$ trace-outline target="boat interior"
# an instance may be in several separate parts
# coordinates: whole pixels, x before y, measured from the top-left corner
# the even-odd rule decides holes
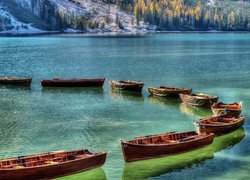
[[[175,144],[177,143],[190,141],[196,139],[203,138],[204,136],[204,134],[198,134],[194,131],[189,131],[191,132],[177,133],[170,133],[154,135],[144,136],[137,137],[133,140],[127,142],[129,143],[136,144]]]
[[[78,159],[82,159],[86,158],[90,156],[95,156],[96,154],[91,153],[87,150],[78,150],[76,151],[71,151],[67,152],[65,151],[55,152],[51,152],[40,154],[31,155],[25,156],[21,156],[12,158],[2,159],[0,161],[0,169],[14,169],[32,167],[47,165],[52,165],[70,161]]]
[[[84,79],[82,79],[73,78],[67,79],[54,78],[52,78],[54,79],[51,80],[56,81],[79,81]]]
[[[231,109],[240,110],[242,107],[239,103],[229,104],[217,103],[219,104],[216,104],[212,107],[217,108],[226,109],[224,108]]]
[[[164,86],[159,86],[159,88],[164,89],[175,90],[179,91],[177,90],[188,90],[190,89],[181,88],[177,88]]]
[[[52,81],[87,81],[101,80],[105,80],[105,78],[92,78],[94,79],[86,78],[71,78],[65,79],[57,78],[53,78]],[[46,81],[50,81],[52,80],[43,80]]]
[[[216,96],[203,94],[191,94],[191,96],[194,96],[204,98],[209,99],[218,98]]]
[[[121,83],[133,85],[144,84],[143,82],[139,82],[131,81],[118,81]]]
[[[236,117],[230,117],[221,116],[217,117],[214,117],[206,119],[201,121],[202,124],[219,124],[217,125],[222,124],[228,124],[236,122],[240,120],[242,118]]]

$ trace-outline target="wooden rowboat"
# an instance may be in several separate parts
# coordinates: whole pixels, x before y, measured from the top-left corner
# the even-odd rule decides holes
[[[149,94],[150,93],[154,95],[165,97],[169,96],[170,97],[179,97],[179,94],[191,94],[192,90],[193,89],[179,88],[170,87],[162,86],[157,87],[159,88],[148,87]]]
[[[218,101],[218,97],[214,95],[211,95],[199,93],[200,94],[180,94],[180,97],[183,103],[184,103],[195,106],[207,106],[205,107],[209,106],[209,108],[212,104],[217,102]]]
[[[106,158],[106,152],[96,153],[92,153],[87,150],[78,150],[74,151],[65,151],[51,152],[39,154],[9,158],[1,159],[0,162],[0,180],[13,180],[34,179],[32,180],[41,179],[49,179],[68,175],[81,172],[98,167],[102,166],[105,162]]]
[[[127,80],[129,81],[110,81],[109,84],[113,89],[122,90],[128,91],[132,91],[141,92],[144,85],[144,82],[131,81]]]
[[[30,86],[31,84],[32,78],[20,77],[0,77],[0,84],[4,85],[8,85],[23,86]]]
[[[105,78],[101,78],[87,79],[63,79],[55,78],[51,80],[45,80],[41,81],[42,86],[45,87],[102,87],[105,81]]]
[[[175,172],[179,172],[183,170],[188,167],[194,166],[201,165],[200,163],[204,163],[205,160],[214,159],[215,153],[227,148],[231,148],[242,140],[245,136],[245,132],[243,128],[236,129],[237,130],[225,135],[215,138],[212,144],[208,147],[175,156],[171,156],[155,159],[144,161],[139,161],[131,163],[126,163],[124,166],[121,180],[129,180],[156,179],[160,180],[161,179],[176,179],[174,178],[166,178],[165,174]],[[187,178],[182,178],[185,179]]]
[[[175,133],[175,132],[153,135],[138,137],[133,140],[123,142],[121,140],[121,145],[124,158],[125,162],[130,162],[160,157],[177,154],[196,149],[206,146],[212,143],[214,138],[214,134],[210,133],[206,133],[198,134],[194,131],[189,132]]]
[[[211,117],[195,121],[195,125],[199,130],[200,133],[204,133],[204,132],[208,133],[223,134],[228,133],[240,127],[244,124],[245,120],[245,116],[241,116],[235,117],[233,116],[223,115],[221,116]]]
[[[212,110],[214,115],[216,116],[225,115],[225,114],[231,116],[239,116],[241,114],[242,110],[242,102],[236,102],[231,104],[227,104],[220,102],[218,103],[214,103],[211,107]]]

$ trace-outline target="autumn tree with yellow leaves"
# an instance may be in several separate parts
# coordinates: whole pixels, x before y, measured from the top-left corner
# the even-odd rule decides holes
[[[220,8],[212,7],[203,2],[197,0],[195,5],[194,0],[188,1],[190,0],[116,0],[116,3],[119,8],[128,11],[133,12],[137,25],[141,21],[149,22],[147,23],[158,26],[160,30],[207,30],[211,29],[222,30],[248,30],[250,26],[249,22],[250,22],[249,16],[243,13],[240,9],[236,9],[229,12]]]

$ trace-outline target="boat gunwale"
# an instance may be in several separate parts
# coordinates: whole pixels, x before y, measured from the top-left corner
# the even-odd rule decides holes
[[[227,108],[227,110],[234,111],[239,111],[243,109],[242,103],[240,102],[236,102],[229,104],[224,103],[220,102],[216,103],[214,103],[211,107],[212,109],[217,110],[225,110],[223,109]],[[229,105],[237,105],[241,108],[238,109],[234,109],[229,107],[220,107],[216,106],[219,104],[231,106]]]
[[[130,82],[129,84],[129,80],[127,84],[126,81],[115,81],[111,80],[113,81],[109,81],[109,83],[112,87],[112,84],[122,86],[132,86],[145,85],[145,83],[141,81],[130,81]]]
[[[75,81],[73,82],[78,81],[90,81],[99,80],[103,80],[107,79],[104,77],[100,77],[102,78],[76,78],[62,79],[58,78],[48,79],[43,80],[40,82],[54,82],[52,81],[59,82],[57,81],[61,82],[59,81],[64,82],[71,82]]]
[[[150,89],[164,91],[174,92],[183,91],[190,91],[193,89],[189,88],[177,88],[171,89],[171,87],[167,88],[159,88],[164,86],[162,86],[156,87],[148,86],[149,91]]]
[[[209,100],[213,99],[217,99],[219,97],[215,95],[214,95],[199,93],[195,94],[183,94],[188,96],[191,97],[192,97],[196,99]]]
[[[69,153],[79,151],[88,151],[88,149],[81,149],[77,150],[73,150],[69,151],[62,150],[54,151],[44,152],[36,154],[30,154],[22,156],[16,156],[4,158],[0,158],[0,162],[9,160],[16,160],[16,158],[21,157],[20,159],[31,158],[32,158],[36,157],[40,155],[42,156],[45,155],[43,156],[48,155],[54,155],[60,153],[66,153],[64,152]],[[95,154],[93,153],[89,151],[91,154]]]
[[[107,155],[107,152],[101,152],[96,154],[92,153],[90,154],[93,156],[85,156],[87,157],[77,159],[71,160],[68,161],[55,164],[48,164],[36,166],[29,167],[17,168],[19,169],[15,168],[11,168],[7,169],[9,168],[4,169],[0,168],[0,172],[7,171],[15,171],[29,169],[34,169],[47,167],[58,166],[70,163],[79,161],[92,158],[95,157],[106,155]]]
[[[207,124],[200,122],[202,121],[209,120],[207,119],[214,118],[221,117],[221,116],[211,117],[204,119],[200,119],[195,121],[195,125],[199,125],[197,124],[200,123],[200,126],[205,126],[209,127],[207,126],[214,127],[224,127],[234,125],[241,122],[244,122],[246,118],[246,117],[242,115],[237,117],[231,117],[233,118],[237,118],[239,119],[235,122],[230,123],[226,123],[219,125],[221,124]],[[222,115],[222,118],[224,116],[226,115]]]
[[[212,136],[216,136],[215,135],[214,133],[206,133],[206,135],[201,138],[189,140],[185,142],[186,141],[182,142],[175,143],[163,144],[137,144],[131,143],[127,141],[122,141],[121,143],[130,145],[134,146],[145,147],[152,147],[167,146],[171,146],[175,145],[184,144],[188,142],[193,142],[199,140],[208,138]],[[201,135],[203,134],[196,134],[196,136]]]

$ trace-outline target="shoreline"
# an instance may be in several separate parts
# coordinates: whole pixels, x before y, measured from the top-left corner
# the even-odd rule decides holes
[[[144,32],[146,31],[130,32],[66,32],[54,31],[50,31],[35,33],[27,33],[21,34],[23,33],[18,34],[8,33],[1,33],[0,31],[0,37],[35,37],[50,36],[67,37],[77,36],[88,37],[135,37],[146,35],[159,34],[196,34],[194,33],[203,34],[211,34],[209,33],[216,34],[231,34],[229,33],[236,34],[242,34],[240,33],[246,34],[250,33],[250,31],[219,31],[212,30],[208,31],[150,31]]]

